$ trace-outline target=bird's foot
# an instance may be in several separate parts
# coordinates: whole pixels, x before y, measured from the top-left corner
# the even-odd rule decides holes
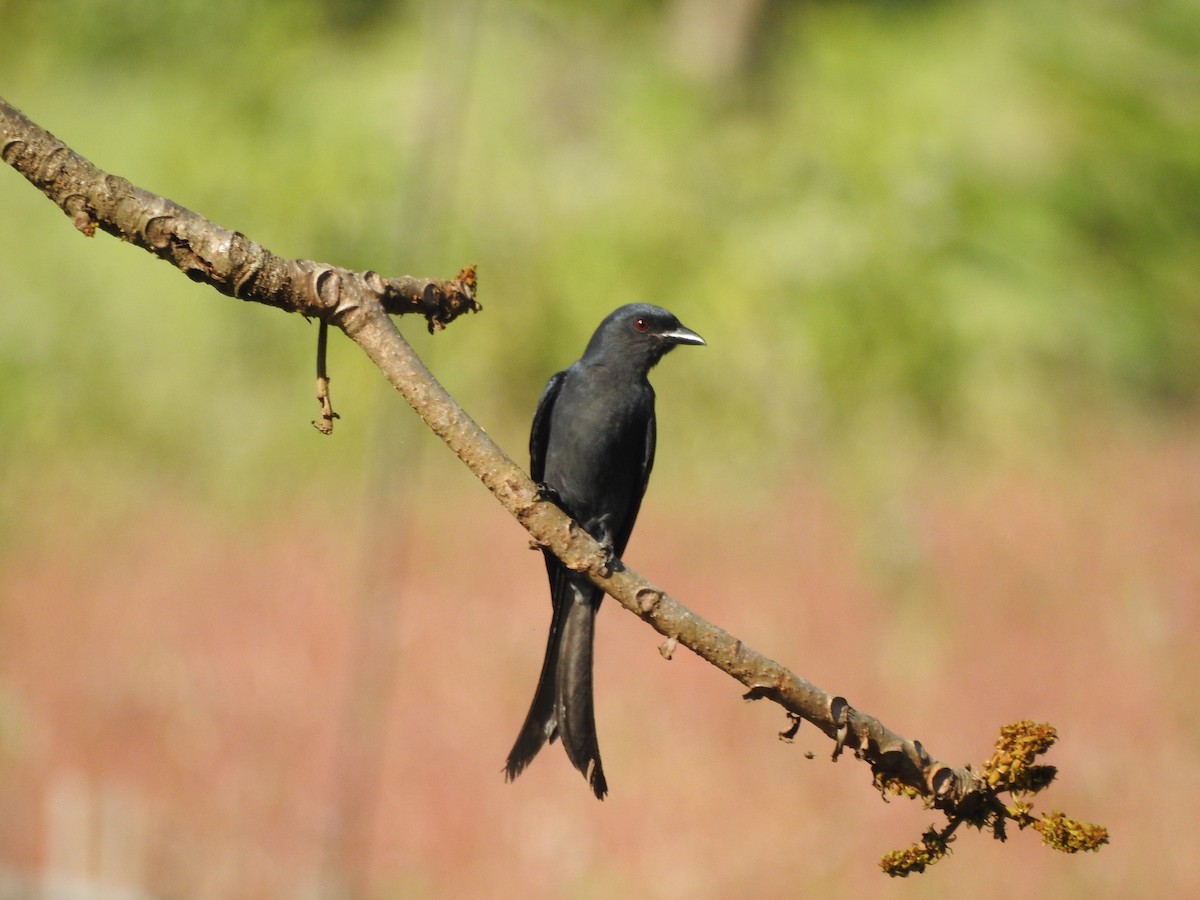
[[[610,539],[606,538],[600,540],[602,555],[602,561],[597,573],[602,577],[606,578],[610,577],[615,569],[619,567],[620,561],[617,557]]]
[[[543,481],[536,484],[536,499],[552,503],[561,509],[563,505],[562,498],[558,490]]]

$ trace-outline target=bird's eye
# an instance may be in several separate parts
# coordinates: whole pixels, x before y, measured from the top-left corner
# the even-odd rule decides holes
[[[639,318],[635,320],[634,325],[635,329],[640,332],[645,332],[649,327],[649,321],[644,318]]]

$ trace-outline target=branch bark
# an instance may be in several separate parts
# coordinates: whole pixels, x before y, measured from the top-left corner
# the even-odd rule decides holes
[[[677,642],[747,686],[746,698],[773,700],[791,715],[810,722],[834,741],[834,760],[847,748],[870,765],[877,789],[918,797],[949,815],[953,829],[961,820],[974,824],[1006,818],[997,791],[1008,789],[967,768],[953,767],[931,756],[919,742],[903,737],[842,698],[822,690],[685,607],[640,574],[619,563],[606,570],[604,549],[552,503],[540,500],[528,475],[473,421],[433,376],[397,329],[388,314],[421,313],[433,330],[476,308],[474,269],[466,268],[454,279],[385,278],[312,261],[281,259],[241,234],[223,229],[195,213],[101,171],[0,99],[0,156],[54,201],[86,235],[97,227],[171,262],[187,275],[229,295],[320,318],[337,327],[362,348],[426,424],[439,436],[534,539],[672,642]]]
[[[93,236],[97,228],[169,262],[194,281],[205,283],[227,296],[273,306],[308,317],[327,318],[341,310],[372,300],[387,314],[421,313],[432,330],[441,328],[463,313],[477,311],[474,267],[465,267],[455,279],[384,278],[371,271],[360,273],[324,263],[280,257],[240,233],[222,227],[168,199],[139,188],[123,178],[102,171],[0,98],[0,157],[58,205],[82,234]]]

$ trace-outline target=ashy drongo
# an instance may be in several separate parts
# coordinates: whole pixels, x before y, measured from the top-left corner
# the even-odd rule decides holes
[[[531,473],[544,497],[556,503],[616,558],[624,552],[651,472],[656,444],[655,393],[647,378],[651,368],[677,344],[703,345],[704,340],[665,309],[645,304],[627,304],[602,320],[579,361],[549,379],[534,416],[530,441]],[[546,742],[560,738],[572,764],[587,778],[596,796],[602,800],[607,791],[595,730],[592,681],[594,620],[604,594],[581,573],[569,570],[548,550],[543,550],[554,608],[541,674],[528,715],[506,762],[506,778],[511,781],[525,769]]]

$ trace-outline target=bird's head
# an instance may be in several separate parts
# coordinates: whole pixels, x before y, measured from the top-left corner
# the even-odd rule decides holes
[[[647,304],[628,304],[617,309],[603,320],[590,341],[583,359],[612,361],[618,359],[644,365],[647,370],[658,362],[663,355],[678,345],[705,345],[705,341],[699,334],[682,325],[674,315],[663,308]]]

